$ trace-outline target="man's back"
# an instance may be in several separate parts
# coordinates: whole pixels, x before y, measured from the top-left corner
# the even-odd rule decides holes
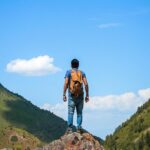
[[[76,69],[78,68],[74,68],[69,70],[66,72],[65,78],[68,78],[68,92],[70,96],[72,94],[73,96],[74,87],[77,87],[75,85],[79,85],[77,86],[79,88],[78,92],[80,93],[80,91],[82,95],[83,93],[83,78],[86,78],[86,76],[84,72],[80,70]]]

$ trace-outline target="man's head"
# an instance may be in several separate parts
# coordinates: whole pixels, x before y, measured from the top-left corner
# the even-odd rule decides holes
[[[71,62],[71,67],[74,68],[78,68],[79,66],[79,61],[77,59],[73,59]]]

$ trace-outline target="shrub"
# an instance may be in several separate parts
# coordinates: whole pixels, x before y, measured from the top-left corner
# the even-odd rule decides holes
[[[30,150],[30,147],[27,147],[26,150]]]
[[[14,135],[14,136],[11,137],[11,141],[13,142],[17,142],[18,141],[18,137]]]

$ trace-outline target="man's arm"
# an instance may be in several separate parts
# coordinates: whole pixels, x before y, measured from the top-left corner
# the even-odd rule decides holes
[[[68,87],[69,79],[67,78],[65,78],[64,86],[63,93],[63,98],[64,102],[67,101],[66,92]]]
[[[89,100],[89,88],[88,83],[86,77],[85,78],[84,76],[83,81],[85,88],[86,94],[85,101],[88,102]]]

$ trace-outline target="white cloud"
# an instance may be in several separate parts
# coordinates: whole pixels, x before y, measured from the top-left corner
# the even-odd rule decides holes
[[[129,92],[118,95],[114,95],[98,96],[90,97],[90,101],[87,103],[85,103],[83,119],[83,127],[94,134],[103,138],[108,134],[112,133],[118,125],[119,125],[128,118],[136,111],[138,107],[145,103],[150,97],[150,88],[146,89],[142,89],[135,93],[133,92]],[[58,103],[54,105],[51,105],[47,103],[44,104],[41,108],[48,110],[49,110],[59,116],[66,120],[67,118],[67,111],[68,111],[67,107],[67,103]],[[74,125],[76,120],[76,116],[75,114],[74,121]]]
[[[113,110],[124,111],[128,111],[134,109],[135,109],[139,106],[140,106],[150,98],[150,88],[146,89],[142,89],[137,92],[138,93],[129,92],[118,95],[114,95],[98,96],[90,97],[90,101],[89,102],[85,104],[85,109],[86,111],[99,110],[103,111],[104,110]],[[59,103],[55,105],[51,105],[46,103],[41,107],[44,109],[46,109],[58,114],[59,111],[60,115],[66,108],[66,103]]]
[[[150,97],[150,88],[146,88],[148,89],[143,89],[139,90],[138,94],[140,94],[138,95],[144,99],[149,99]]]
[[[28,59],[17,59],[13,60],[7,64],[6,69],[6,71],[20,74],[30,76],[41,76],[46,75],[50,73],[55,73],[61,70],[61,69],[57,67],[52,63],[54,62],[54,58],[51,57],[47,55],[43,55],[45,56],[40,56],[32,58],[27,60]]]
[[[48,104],[50,103],[46,103],[40,108],[51,111],[52,112],[66,120],[67,110],[67,102],[65,103],[58,103],[54,105]]]
[[[105,23],[107,24],[102,24],[98,25],[98,28],[104,29],[102,28],[111,28],[120,26],[120,23]]]
[[[121,111],[129,110],[133,108],[134,106],[134,108],[140,105],[143,101],[142,97],[139,96],[134,93],[130,92],[129,93],[125,93],[120,95],[113,95],[103,96],[99,96],[91,97],[91,101],[86,105],[86,109],[91,110],[108,110],[113,109]]]

